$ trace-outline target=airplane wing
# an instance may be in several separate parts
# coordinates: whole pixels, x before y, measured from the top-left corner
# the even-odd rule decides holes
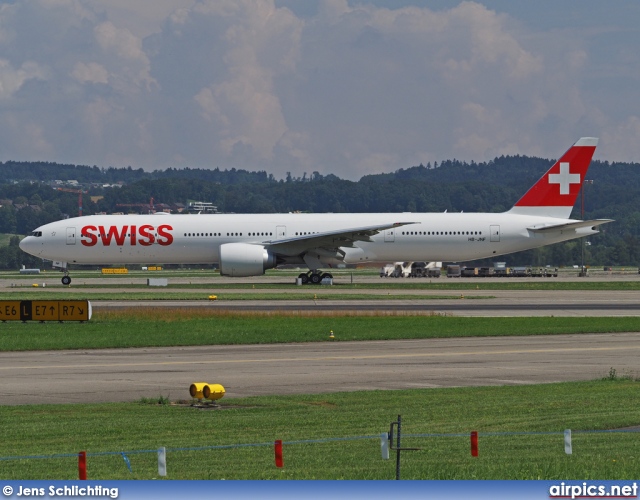
[[[397,223],[358,227],[292,237],[275,240],[271,240],[263,242],[266,248],[277,254],[290,256],[299,255],[312,249],[325,249],[334,251],[341,247],[353,247],[355,242],[362,241],[371,241],[371,236],[375,235],[383,231],[411,224],[416,224],[416,222],[397,222]]]
[[[526,228],[530,231],[538,233],[561,231],[578,229],[584,227],[594,227],[614,221],[609,219],[597,219],[595,220],[591,220],[571,222],[569,223],[555,224],[538,227],[534,227]]]

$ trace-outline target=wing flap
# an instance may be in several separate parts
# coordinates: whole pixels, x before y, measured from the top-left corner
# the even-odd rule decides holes
[[[275,240],[265,241],[263,244],[276,254],[289,255],[297,255],[312,249],[325,249],[334,251],[341,247],[353,247],[355,242],[361,241],[370,242],[372,236],[386,230],[417,223],[418,222],[399,222],[393,223],[342,229]]]

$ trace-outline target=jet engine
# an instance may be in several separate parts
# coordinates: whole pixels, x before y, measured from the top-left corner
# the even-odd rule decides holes
[[[276,256],[270,253],[262,246],[243,243],[227,243],[220,246],[220,271],[221,275],[233,277],[243,277],[263,275],[266,269],[274,268],[277,264]]]

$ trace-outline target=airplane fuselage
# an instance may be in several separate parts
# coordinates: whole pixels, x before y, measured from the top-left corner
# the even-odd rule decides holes
[[[339,261],[347,264],[382,263],[394,261],[440,261],[457,262],[491,257],[537,247],[599,232],[591,228],[555,232],[547,234],[532,232],[531,228],[576,220],[513,214],[505,213],[387,213],[363,214],[289,214],[113,215],[99,215],[73,218],[44,225],[23,241],[22,248],[33,255],[48,259],[78,264],[205,264],[220,263],[220,247],[231,242],[269,247],[271,243],[286,239],[303,239],[309,235],[335,232],[345,228],[404,222],[402,226],[387,229],[370,237],[368,241],[357,241],[351,246],[339,247],[344,256]],[[294,241],[281,262],[301,263],[303,248],[298,254]],[[338,263],[331,255],[320,256],[320,262],[330,266]]]

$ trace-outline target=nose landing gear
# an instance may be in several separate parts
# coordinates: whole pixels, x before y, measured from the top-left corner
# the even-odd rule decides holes
[[[71,281],[67,267],[67,262],[54,261],[53,264],[53,268],[59,270],[64,273],[63,277],[61,279],[62,284],[66,286],[70,285]]]

